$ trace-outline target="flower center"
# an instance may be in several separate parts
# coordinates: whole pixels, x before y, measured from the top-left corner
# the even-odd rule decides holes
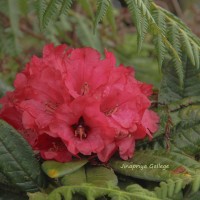
[[[86,139],[87,138],[88,130],[89,132],[89,127],[86,125],[85,124],[83,117],[80,117],[78,123],[72,126],[74,130],[74,134],[77,138],[78,136],[80,140]]]
[[[84,95],[88,93],[89,91],[89,86],[87,82],[85,82],[82,86],[81,91],[81,95]]]

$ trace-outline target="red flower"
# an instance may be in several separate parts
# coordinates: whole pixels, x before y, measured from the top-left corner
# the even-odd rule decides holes
[[[105,51],[105,58],[102,60],[100,54],[95,50],[91,48],[69,49],[64,45],[56,47],[52,45],[47,45],[44,49],[42,58],[33,57],[31,61],[21,73],[17,74],[14,84],[15,88],[14,92],[9,92],[0,101],[3,106],[0,112],[0,117],[9,123],[18,130],[29,143],[35,151],[39,151],[41,155],[44,159],[53,159],[62,162],[68,161],[74,156],[96,154],[101,161],[106,162],[118,149],[121,158],[127,159],[133,156],[135,144],[135,140],[142,139],[147,135],[151,138],[153,133],[157,130],[158,116],[152,111],[148,110],[151,104],[148,98],[152,92],[152,87],[144,83],[137,81],[134,77],[134,72],[131,68],[127,68],[122,65],[116,68],[115,58],[112,53]]]

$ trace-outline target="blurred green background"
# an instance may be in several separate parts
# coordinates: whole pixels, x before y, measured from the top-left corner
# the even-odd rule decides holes
[[[140,54],[137,53],[137,42],[136,29],[126,6],[123,0],[118,1],[114,0],[112,1],[114,8],[115,22],[110,21],[109,16],[105,16],[102,22],[98,25],[98,29],[95,35],[93,33],[93,11],[97,10],[95,0],[89,0],[90,5],[86,7],[82,0],[77,0],[72,6],[72,10],[66,15],[62,15],[52,23],[51,22],[45,30],[41,30],[39,24],[39,19],[40,11],[37,9],[38,1],[34,0],[0,0],[0,94],[5,90],[9,90],[13,83],[16,73],[23,69],[33,55],[41,56],[42,49],[45,44],[50,43],[58,44],[65,43],[73,47],[90,46],[97,49],[103,54],[104,49],[114,52],[117,58],[117,62],[129,66],[133,66],[136,71],[136,77],[142,81],[153,84],[158,89],[161,78],[161,74],[158,69],[155,50],[150,36],[146,38]],[[155,0],[156,3],[169,10],[182,19],[192,30],[196,34],[200,37],[200,2],[197,0],[167,0],[169,1]]]

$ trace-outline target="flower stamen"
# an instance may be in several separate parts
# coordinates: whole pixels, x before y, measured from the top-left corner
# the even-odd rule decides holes
[[[82,125],[78,125],[75,130],[75,136],[80,138],[80,140],[81,140],[87,137],[86,130],[85,132],[85,127]]]
[[[89,91],[89,86],[87,82],[85,82],[82,87],[81,90],[81,94],[82,96],[87,94]]]
[[[90,128],[86,125],[85,124],[83,117],[80,117],[80,118],[77,124],[76,124],[72,126],[74,130],[74,134],[75,136],[80,138],[80,140],[82,140],[86,138],[87,138],[87,134],[89,129]]]

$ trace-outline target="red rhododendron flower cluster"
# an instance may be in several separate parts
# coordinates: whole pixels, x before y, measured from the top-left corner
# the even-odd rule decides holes
[[[2,108],[0,111],[0,118],[6,121],[18,130],[29,143],[35,151],[39,151],[42,157],[47,160],[52,159],[62,162],[70,161],[72,156],[89,155],[97,155],[102,162],[106,162],[118,150],[122,159],[127,159],[133,156],[135,143],[135,140],[143,139],[147,135],[151,138],[153,133],[157,130],[158,117],[154,112],[149,110],[151,103],[148,98],[152,92],[152,87],[135,79],[133,69],[125,67],[121,65],[117,67],[114,55],[112,53],[105,51],[105,58],[102,60],[100,54],[95,50],[91,48],[84,48],[72,49],[63,44],[55,48],[52,44],[45,46],[42,59],[34,56],[23,71],[17,75],[14,84],[15,90],[6,94],[0,101]]]

